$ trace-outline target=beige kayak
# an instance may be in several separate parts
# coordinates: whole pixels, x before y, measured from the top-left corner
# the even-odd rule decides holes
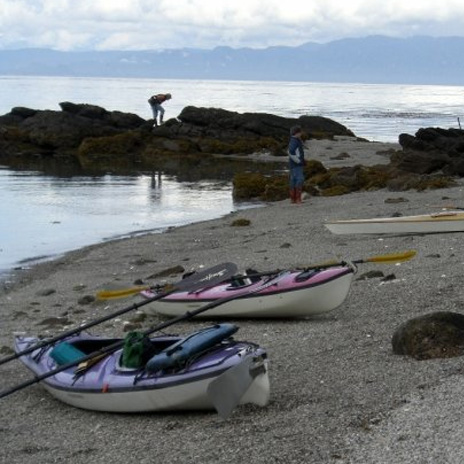
[[[413,234],[439,233],[460,232],[464,232],[464,212],[450,211],[437,213],[420,215],[382,218],[358,219],[329,221],[324,224],[333,234]]]

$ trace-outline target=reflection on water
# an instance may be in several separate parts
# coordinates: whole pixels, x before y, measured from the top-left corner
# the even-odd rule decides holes
[[[161,231],[171,226],[177,226],[219,217],[237,208],[232,199],[231,182],[208,180],[189,182],[178,182],[174,177],[161,173],[133,175],[108,175],[94,176],[82,175],[54,176],[33,171],[14,171],[0,167],[0,187],[2,223],[0,234],[0,272],[18,265],[21,261],[38,257],[51,256],[109,239],[150,231]]]

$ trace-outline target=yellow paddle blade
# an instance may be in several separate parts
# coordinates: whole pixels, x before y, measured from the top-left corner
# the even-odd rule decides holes
[[[407,261],[413,258],[417,254],[417,250],[410,250],[405,252],[374,256],[366,259],[362,262],[376,262],[381,263],[402,262]]]
[[[414,250],[410,250],[405,252],[395,253],[383,255],[379,255],[367,258],[355,260],[350,260],[354,264],[358,264],[371,262],[378,263],[395,263],[407,261],[413,258],[418,252]],[[345,262],[338,262],[334,260],[317,264],[312,265],[307,268],[315,268],[313,269],[340,266],[346,263]]]
[[[142,291],[150,289],[150,286],[138,286],[124,289],[116,290],[105,290],[99,291],[96,296],[98,300],[102,300],[122,298],[130,296],[138,293]]]

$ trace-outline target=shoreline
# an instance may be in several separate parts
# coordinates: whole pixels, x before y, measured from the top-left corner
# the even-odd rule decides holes
[[[71,327],[140,301],[139,297],[80,305],[82,298],[105,288],[131,286],[139,279],[149,283],[161,282],[149,276],[177,265],[188,271],[233,260],[241,271],[249,266],[259,271],[279,268],[300,267],[327,260],[356,259],[415,249],[418,256],[398,265],[372,263],[360,264],[348,298],[338,309],[313,319],[295,320],[235,320],[240,329],[235,338],[256,342],[268,350],[270,362],[271,403],[263,408],[249,406],[239,407],[225,423],[213,413],[179,413],[128,415],[106,414],[79,410],[56,401],[38,384],[2,400],[0,434],[3,444],[0,455],[5,462],[22,464],[33,453],[39,463],[71,460],[77,464],[100,461],[153,463],[153,451],[160,462],[217,464],[245,460],[258,463],[280,462],[331,463],[458,463],[464,450],[458,432],[464,424],[460,358],[419,361],[392,354],[391,337],[395,329],[408,319],[437,310],[461,312],[462,306],[462,273],[464,245],[461,233],[405,236],[334,236],[323,226],[325,220],[430,213],[433,205],[459,204],[464,190],[464,181],[456,187],[425,192],[360,192],[338,197],[315,197],[293,206],[286,200],[261,207],[237,211],[216,219],[170,229],[164,233],[147,235],[94,245],[67,254],[51,262],[39,264],[19,276],[11,286],[0,291],[0,350],[12,345],[13,332],[51,334],[62,333],[64,326],[44,324],[46,320],[65,318]],[[161,320],[141,310],[93,328],[92,332],[116,336],[124,335],[124,321],[133,321],[136,314],[145,313],[144,328],[154,325]],[[31,376],[17,361],[0,366],[3,388],[23,382]],[[172,332],[187,333],[215,322],[190,320],[177,324]],[[233,219],[250,219],[249,227],[231,227]],[[386,278],[360,278],[371,270],[381,271]],[[167,279],[179,279],[179,274]]]
[[[361,164],[367,166],[375,164],[385,164],[389,162],[389,152],[401,148],[400,144],[394,143],[369,141],[361,140],[355,137],[335,136],[333,140],[308,140],[305,144],[306,157],[320,161],[327,167],[337,167],[349,164],[356,160],[356,164]],[[107,238],[103,238],[97,242],[66,250],[58,253],[41,256],[28,256],[14,263],[12,267],[0,269],[0,284],[17,271],[22,272],[42,262],[53,261],[68,253],[87,247],[125,238],[132,238],[139,235],[148,235],[154,233],[163,233],[168,229],[175,226],[164,226],[160,228],[155,228],[144,231],[136,230]],[[280,163],[286,167],[287,159],[261,153],[245,156],[248,160],[259,163]],[[237,159],[243,160],[243,156],[223,155],[216,155],[220,158]],[[238,206],[235,211],[248,208],[250,206]],[[244,201],[242,205],[248,205],[250,201]],[[229,214],[224,212],[219,217]]]

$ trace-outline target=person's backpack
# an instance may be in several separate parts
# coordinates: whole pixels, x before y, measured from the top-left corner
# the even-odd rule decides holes
[[[157,103],[157,100],[155,96],[154,95],[152,96],[148,99],[148,101],[150,105],[155,105],[153,104]]]

